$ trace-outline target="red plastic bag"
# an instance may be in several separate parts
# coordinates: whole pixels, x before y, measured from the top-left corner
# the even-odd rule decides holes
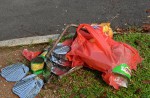
[[[30,61],[36,57],[40,54],[42,53],[39,51],[33,52],[26,49],[24,49],[22,53],[23,56]]]
[[[100,26],[95,28],[88,24],[81,24],[77,29],[77,36],[74,41],[73,41],[71,46],[71,50],[66,56],[70,62],[71,60],[72,62],[72,67],[83,65],[92,69],[94,69],[103,72],[102,76],[104,81],[111,85],[115,88],[118,89],[119,87],[119,85],[114,82],[115,76],[115,74],[111,72],[114,67],[123,63],[127,64],[130,68],[131,69],[136,69],[136,65],[141,62],[141,58],[138,53],[137,50],[130,46],[124,43],[114,41],[111,37],[107,36],[103,31],[103,28],[101,27]]]

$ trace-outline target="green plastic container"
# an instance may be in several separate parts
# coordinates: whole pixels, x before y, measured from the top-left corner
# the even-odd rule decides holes
[[[112,72],[115,73],[122,75],[126,77],[130,80],[131,78],[131,71],[128,65],[124,63],[122,64],[121,64],[113,68]]]

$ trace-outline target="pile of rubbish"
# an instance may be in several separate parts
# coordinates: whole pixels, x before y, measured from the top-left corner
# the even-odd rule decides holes
[[[18,82],[14,85],[13,90],[13,92],[19,96],[21,98],[32,98],[36,96],[40,91],[40,90],[44,84],[43,80],[38,77],[38,75],[43,74],[44,77],[48,77],[52,74],[54,74],[61,77],[62,76],[70,73],[85,66],[98,71],[102,72],[102,77],[105,82],[116,89],[119,89],[119,87],[127,87],[129,80],[130,82],[131,76],[131,70],[136,70],[136,68],[137,64],[141,62],[142,60],[137,50],[130,46],[124,43],[113,40],[113,32],[111,28],[109,23],[104,23],[100,24],[81,24],[77,27],[76,32],[73,38],[74,39],[68,39],[61,43],[58,43],[60,39],[59,37],[52,49],[50,48],[45,49],[41,52],[42,51],[35,52],[29,51],[26,49],[24,49],[22,54],[31,62],[30,67],[30,68],[21,63],[14,64],[6,67],[1,70],[1,76],[5,78],[7,81]],[[51,62],[50,70],[47,69],[47,62]],[[27,75],[27,74],[29,70],[30,69],[32,73],[31,75]]]

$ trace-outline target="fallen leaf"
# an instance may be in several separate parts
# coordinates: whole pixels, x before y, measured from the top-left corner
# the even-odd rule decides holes
[[[141,92],[141,88],[139,88],[133,93],[136,94],[137,94]]]
[[[139,66],[142,70],[143,66],[142,63],[141,65],[140,63]]]
[[[113,93],[116,94],[118,90],[115,90],[114,88]]]
[[[135,42],[134,43],[139,46],[143,45],[142,44],[139,40],[135,40]]]
[[[121,28],[117,28],[116,31],[118,33],[123,33],[125,31]]]
[[[129,28],[128,31],[131,32],[136,32],[138,30],[135,28]]]
[[[143,30],[143,31],[148,32],[150,32],[150,24],[145,24],[142,26]]]
[[[150,80],[143,80],[142,83],[146,84],[150,84]]]
[[[146,13],[150,13],[150,9],[148,9],[147,8]]]
[[[107,94],[106,90],[105,93],[104,91],[102,96],[99,97],[102,98],[106,98]]]
[[[74,93],[70,95],[70,98],[74,98],[76,94]]]
[[[81,98],[85,98],[87,97],[83,94],[80,94],[80,96]]]

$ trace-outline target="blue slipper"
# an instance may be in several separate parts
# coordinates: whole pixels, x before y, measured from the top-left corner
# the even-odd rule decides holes
[[[27,72],[28,74],[29,68],[28,67],[21,63],[15,63],[17,64],[13,64],[4,68],[1,69],[1,76],[3,77],[8,81],[15,82],[21,80],[25,75],[26,77]]]
[[[21,98],[33,98],[39,93],[41,89],[44,84],[43,80],[42,80],[35,75],[36,74],[33,74],[29,75],[24,78],[16,83],[13,88],[13,92],[19,96]]]

